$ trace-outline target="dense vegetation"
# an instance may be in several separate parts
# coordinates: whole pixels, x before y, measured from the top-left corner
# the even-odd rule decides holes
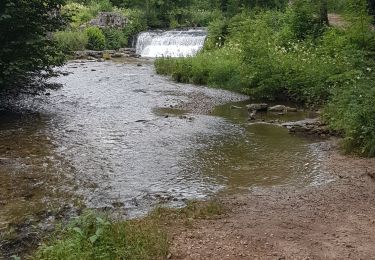
[[[54,74],[51,68],[56,65],[61,65],[64,59],[60,52],[50,37],[50,33],[60,28],[64,25],[64,20],[59,11],[60,7],[64,2],[63,0],[2,0],[0,3],[0,89],[1,95],[22,92],[34,93],[46,88],[45,80]]]
[[[343,133],[345,137],[345,148],[349,151],[353,151],[370,156],[375,156],[375,79],[374,68],[375,34],[365,1],[354,1],[346,0],[343,6],[336,5],[341,11],[345,21],[340,27],[330,27],[322,17],[322,6],[320,1],[296,0],[284,10],[245,9],[239,14],[212,21],[209,26],[209,35],[203,51],[195,57],[174,59],[166,58],[158,59],[155,64],[158,73],[171,75],[176,81],[208,85],[238,91],[259,99],[274,100],[287,99],[307,106],[324,107],[324,119],[334,129]]]

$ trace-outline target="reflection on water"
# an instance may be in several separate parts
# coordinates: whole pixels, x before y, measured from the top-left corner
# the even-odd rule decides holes
[[[290,135],[287,130],[279,126],[265,123],[252,123],[248,122],[248,113],[245,106],[247,102],[240,102],[235,103],[236,107],[242,107],[242,109],[231,109],[231,104],[227,104],[216,108],[214,114],[222,117],[241,126],[244,130],[242,135],[238,135],[220,140],[198,157],[203,158],[206,171],[210,176],[219,175],[232,188],[244,188],[256,185],[266,186],[271,185],[280,185],[284,184],[303,185],[315,184],[321,182],[320,178],[322,178],[320,164],[323,153],[315,142],[304,138],[300,138]],[[292,112],[281,116],[270,112],[266,112],[257,114],[258,119],[288,121],[295,121],[303,119],[310,116],[307,112]],[[217,158],[217,160],[212,160],[209,158]]]
[[[18,108],[21,113],[2,115],[0,122],[0,221],[5,222],[38,209],[42,210],[70,200],[69,191],[81,197],[87,206],[97,208],[123,207],[128,217],[143,213],[159,202],[180,206],[186,199],[203,198],[226,186],[246,188],[253,186],[288,184],[305,185],[316,182],[319,178],[319,152],[310,141],[288,135],[284,128],[263,124],[248,124],[246,120],[246,110],[231,110],[229,105],[218,107],[213,116],[192,114],[187,111],[179,111],[170,107],[186,102],[193,102],[196,94],[208,97],[218,103],[243,100],[243,96],[224,91],[173,83],[153,72],[152,65],[146,64],[140,67],[135,64],[106,63],[71,63],[64,68],[73,73],[55,80],[60,83],[64,83],[65,87],[46,96],[22,103]],[[296,119],[304,115],[296,114]]]
[[[63,200],[68,199],[68,194],[64,187],[67,187],[69,182],[69,176],[61,174],[70,168],[53,151],[54,146],[48,136],[44,132],[48,119],[37,113],[29,111],[17,112],[13,112],[1,111],[0,120],[0,220],[0,231],[3,226],[8,226],[9,223],[18,224],[28,220],[32,220],[35,214],[41,215],[45,215],[47,209],[53,209],[58,204],[71,203]]]

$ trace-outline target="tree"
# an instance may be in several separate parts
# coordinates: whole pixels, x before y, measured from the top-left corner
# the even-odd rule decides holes
[[[57,30],[63,27],[65,19],[64,20],[59,11],[61,6],[64,4],[64,0],[1,0],[0,7],[0,91],[3,95],[13,93],[36,93],[43,90],[48,87],[45,83],[48,78],[54,75],[53,71],[53,67],[62,64],[64,60],[62,53],[59,51],[52,39],[52,33]]]
[[[375,16],[375,0],[368,0],[368,5],[369,13],[373,16]]]
[[[329,25],[328,12],[328,4],[327,0],[320,0],[320,21],[322,24]]]

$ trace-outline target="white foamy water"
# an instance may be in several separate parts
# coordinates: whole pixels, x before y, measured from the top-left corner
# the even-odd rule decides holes
[[[191,30],[177,31],[161,31],[143,32],[138,35],[136,46],[136,52],[143,57],[183,57],[192,56],[196,55],[198,51],[202,48],[207,35],[207,31],[203,29],[189,29]]]

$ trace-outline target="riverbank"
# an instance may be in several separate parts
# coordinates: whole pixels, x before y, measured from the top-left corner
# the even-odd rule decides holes
[[[375,209],[372,205],[375,200],[375,180],[370,177],[375,168],[375,159],[362,159],[340,155],[334,142],[321,143],[327,151],[327,156],[323,163],[332,180],[330,183],[298,189],[291,187],[275,187],[267,189],[254,189],[244,193],[225,196],[221,197],[222,203],[228,207],[228,213],[215,220],[199,220],[194,222],[191,228],[176,232],[173,227],[169,229],[172,236],[171,253],[173,259],[373,259],[375,252],[373,241],[375,234]]]

